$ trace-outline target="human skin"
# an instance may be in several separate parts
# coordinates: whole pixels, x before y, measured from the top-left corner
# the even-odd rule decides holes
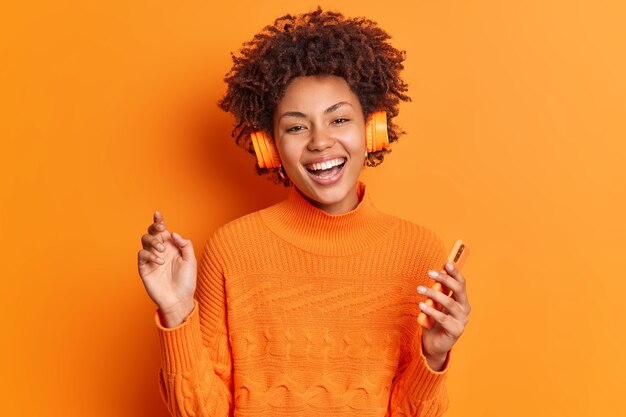
[[[287,88],[283,97],[274,111],[274,137],[284,171],[297,189],[314,205],[330,214],[341,214],[354,209],[358,204],[356,185],[364,164],[365,156],[365,122],[359,98],[352,91],[344,79],[336,76],[322,75],[324,76],[303,76],[294,78]],[[338,158],[346,161],[337,175],[338,179],[329,183],[322,183],[306,169],[316,163],[337,160]]]
[[[180,325],[193,309],[197,270],[197,264],[191,240],[184,238],[175,232],[171,233],[165,224],[163,216],[159,211],[155,211],[152,224],[148,228],[148,233],[143,235],[141,239],[143,249],[138,252],[138,271],[149,296],[157,306],[161,324],[165,327],[171,328]]]
[[[365,151],[365,124],[360,101],[342,77],[323,75],[296,77],[289,85],[274,113],[274,136],[284,170],[289,178],[302,194],[314,205],[330,214],[341,214],[354,209],[358,204],[356,184],[364,165]],[[442,369],[448,353],[467,325],[470,308],[466,293],[464,276],[453,267],[445,271],[430,271],[430,276],[454,292],[451,296],[422,286],[418,292],[432,299],[445,309],[445,313],[435,308],[431,308],[420,302],[420,309],[426,314],[434,318],[437,324],[430,329],[423,329],[422,341],[424,354],[431,369],[438,370]],[[313,162],[333,160],[338,158],[346,158],[341,177],[330,185],[317,183],[306,169]]]
[[[314,205],[330,214],[338,215],[353,210],[359,204],[356,186],[365,158],[365,121],[359,100],[343,78],[325,75],[294,78],[274,111],[274,137],[284,170],[297,189]],[[197,268],[192,242],[175,233],[170,233],[165,225],[163,215],[157,211],[147,233],[141,237],[143,249],[138,254],[139,272],[148,293],[157,306],[161,325],[169,328],[179,326],[193,310]],[[452,291],[450,297],[431,288],[418,287],[418,292],[432,299],[441,308],[430,308],[420,302],[420,309],[436,321],[432,329],[422,329],[422,350],[431,369],[442,370],[448,353],[467,325],[470,306],[467,298],[465,278],[453,267],[446,270],[429,272],[430,277]],[[339,159],[346,160],[340,172],[330,181],[316,180],[307,169],[311,164]]]
[[[443,285],[443,292],[421,286],[417,286],[417,292],[430,298],[441,307],[441,309],[429,307],[424,302],[420,302],[419,307],[426,314],[434,319],[435,324],[431,329],[423,328],[422,339],[422,350],[432,370],[442,370],[449,351],[460,337],[468,323],[471,309],[467,295],[465,277],[452,264],[447,263],[443,271],[429,271],[428,276]],[[453,291],[451,295],[447,297],[448,289]]]

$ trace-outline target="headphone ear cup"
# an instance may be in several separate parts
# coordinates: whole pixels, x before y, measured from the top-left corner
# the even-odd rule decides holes
[[[264,131],[256,131],[251,134],[251,137],[257,160],[259,167],[268,169],[277,168],[280,166],[280,158],[278,152],[274,143]]]
[[[387,128],[387,115],[385,111],[378,111],[371,114],[365,126],[366,134],[366,144],[367,152],[369,153],[381,150],[389,145],[388,131]]]
[[[267,134],[263,133],[264,140],[263,141],[266,147],[266,167],[269,169],[275,168],[279,168],[281,164],[279,153],[273,140],[269,138]]]
[[[255,154],[255,155],[257,159],[257,163],[260,168],[265,168],[265,161],[261,152],[261,147],[259,143],[259,137],[258,139],[259,132],[252,132],[250,136],[252,141]]]

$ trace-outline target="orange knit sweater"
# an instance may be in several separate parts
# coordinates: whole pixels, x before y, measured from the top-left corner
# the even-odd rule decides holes
[[[441,416],[447,408],[445,380],[450,354],[441,373],[429,369],[421,349],[421,327],[417,324],[418,304],[424,297],[415,292],[417,284],[431,286],[433,282],[426,274],[429,269],[440,270],[445,262],[445,249],[440,239],[426,228],[380,212],[371,203],[362,184],[358,184],[360,203],[354,211],[339,215],[330,215],[314,207],[294,188],[287,199],[266,209],[244,216],[220,228],[207,243],[198,264],[198,278],[194,310],[182,325],[172,329],[163,328],[156,317],[162,355],[160,378],[161,393],[173,416]]]

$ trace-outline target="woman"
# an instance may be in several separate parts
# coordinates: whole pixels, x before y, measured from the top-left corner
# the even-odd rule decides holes
[[[143,238],[138,264],[143,283],[158,308],[156,318],[162,353],[160,384],[164,399],[172,415],[227,415],[441,416],[447,408],[445,380],[451,348],[464,330],[470,309],[463,276],[453,267],[437,272],[445,261],[446,250],[439,237],[425,228],[376,210],[358,177],[365,164],[375,166],[382,162],[387,149],[367,149],[373,115],[382,110],[391,120],[383,123],[391,143],[398,139],[397,127],[391,122],[408,87],[399,77],[405,55],[387,43],[388,35],[368,19],[345,19],[341,14],[319,10],[298,16],[283,16],[245,45],[226,78],[229,89],[219,106],[234,114],[236,142],[259,157],[259,171],[292,188],[288,199],[222,226],[206,244],[197,269],[192,242],[168,230],[159,211]],[[421,310],[436,322],[432,329],[422,329],[415,320]],[[431,289],[429,276],[454,292],[449,296]],[[421,303],[427,296],[437,303],[434,309]],[[274,146],[277,164],[271,163]]]

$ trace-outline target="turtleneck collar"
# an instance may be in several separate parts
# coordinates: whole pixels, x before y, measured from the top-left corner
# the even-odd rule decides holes
[[[397,219],[377,210],[372,203],[363,183],[359,182],[357,186],[357,192],[360,201],[356,208],[343,214],[331,215],[311,204],[294,186],[287,199],[260,212],[261,216],[266,225],[279,237],[295,246],[312,253],[323,255],[334,255],[338,256],[354,254],[371,246],[388,232],[397,226]]]

